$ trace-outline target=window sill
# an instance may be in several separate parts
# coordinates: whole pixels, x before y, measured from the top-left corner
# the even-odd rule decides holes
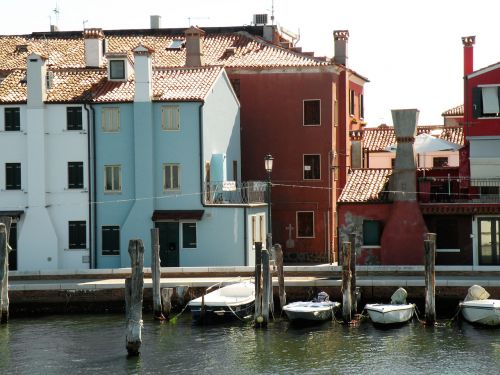
[[[460,249],[436,249],[436,252],[445,253],[458,253],[462,250]]]
[[[113,257],[120,256],[119,252],[118,254],[102,254],[101,252],[101,256],[106,257]]]
[[[381,245],[362,245],[361,248],[364,249],[380,249],[381,247]]]
[[[89,249],[87,248],[65,248],[64,251],[89,251]]]
[[[319,127],[322,125],[320,124],[303,124],[304,127]]]
[[[104,194],[107,195],[117,195],[122,194],[122,191],[104,191]]]

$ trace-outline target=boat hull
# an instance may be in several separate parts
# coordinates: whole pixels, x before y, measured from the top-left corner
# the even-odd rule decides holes
[[[201,306],[197,307],[191,307],[191,312],[192,318],[195,323],[220,323],[238,320],[245,321],[253,317],[254,307],[254,302],[242,305],[232,306],[221,305],[219,306],[204,306],[204,310]]]
[[[316,322],[331,320],[335,311],[340,307],[340,303],[336,302],[295,302],[287,305],[283,307],[283,310],[287,316],[288,319],[293,322],[305,321]]]
[[[500,300],[491,300],[488,299],[484,300],[474,300],[460,303],[462,317],[463,315],[464,319],[470,323],[483,325],[490,326],[500,326]]]
[[[407,322],[413,317],[415,308],[413,304],[391,305],[393,304],[366,304],[365,309],[368,313],[373,323],[378,324],[402,324]]]

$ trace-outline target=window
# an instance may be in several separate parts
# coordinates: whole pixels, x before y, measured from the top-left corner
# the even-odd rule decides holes
[[[448,166],[448,157],[433,157],[433,167],[444,167]]]
[[[80,107],[68,107],[66,108],[67,114],[67,130],[82,130],[82,108]]]
[[[177,164],[164,164],[164,180],[163,189],[166,190],[180,190],[179,173],[180,166]]]
[[[109,65],[110,63],[110,79],[114,79],[121,80],[125,79],[125,61],[123,60],[110,60]]]
[[[20,109],[18,108],[5,108],[4,113],[5,125],[4,129],[6,130],[4,131],[20,131]]]
[[[362,94],[360,94],[359,99],[359,116],[362,120],[364,117],[364,95]]]
[[[69,249],[86,249],[86,221],[69,221]]]
[[[196,248],[197,246],[196,229],[196,223],[183,223],[182,227],[183,237],[183,248]]]
[[[297,238],[314,238],[314,211],[300,211],[296,213],[297,225],[296,224],[297,230]]]
[[[102,226],[102,255],[120,255],[120,230],[119,226]]]
[[[103,108],[102,111],[102,128],[104,132],[118,132],[120,128],[120,115],[119,108]]]
[[[121,165],[105,165],[104,168],[104,182],[105,186],[103,191],[113,193],[121,192]]]
[[[83,162],[68,162],[68,189],[83,189]]]
[[[352,90],[350,90],[349,107],[349,114],[352,116],[354,116],[355,112],[355,92]]]
[[[320,100],[304,100],[303,105],[303,125],[307,126],[316,125],[321,125],[320,106]]]
[[[180,110],[179,106],[164,106],[161,108],[162,122],[162,130],[179,130],[180,126]]]
[[[484,117],[500,117],[500,86],[488,86],[484,87],[477,87],[473,88],[472,92],[473,100],[473,114],[475,118]]]
[[[21,188],[21,163],[6,163],[6,187],[5,185],[6,190],[20,190]]]
[[[238,162],[237,160],[233,160],[232,168],[233,170],[233,179],[236,183],[238,180]]]
[[[380,246],[380,222],[373,220],[363,220],[363,246]]]
[[[304,180],[319,180],[320,178],[320,155],[304,155],[303,158],[303,176]]]

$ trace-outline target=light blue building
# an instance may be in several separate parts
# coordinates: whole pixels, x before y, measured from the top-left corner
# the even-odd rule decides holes
[[[141,238],[145,246],[145,265],[150,266],[151,248],[151,228],[158,227],[160,234],[160,254],[162,266],[205,266],[252,265],[254,260],[254,242],[259,241],[265,242],[267,210],[262,183],[242,183],[240,179],[240,114],[239,103],[223,67],[190,67],[153,70],[151,60],[153,51],[141,45],[133,50],[134,58],[133,66],[126,54],[108,54],[108,76],[95,91],[91,110],[94,119],[93,138],[94,159],[91,172],[94,177],[93,218],[93,237],[95,252],[92,266],[98,268],[130,267],[128,244],[130,239]]]

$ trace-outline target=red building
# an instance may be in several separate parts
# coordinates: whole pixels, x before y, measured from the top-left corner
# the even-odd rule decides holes
[[[347,55],[348,31],[334,31],[335,57],[332,61],[319,60],[306,66],[302,63],[288,64],[287,59],[282,59],[279,66],[253,68],[248,66],[237,69],[228,69],[229,75],[238,89],[241,106],[242,171],[244,180],[265,180],[264,156],[269,153],[274,157],[274,167],[272,173],[272,214],[273,242],[282,244],[286,262],[322,262],[333,261],[336,247],[336,199],[346,181],[347,172],[350,167],[350,148],[349,131],[363,127],[363,86],[368,80],[347,67]]]
[[[453,118],[464,126],[464,145],[460,150],[460,167],[439,167],[424,171],[416,169],[410,162],[416,158],[411,146],[416,133],[396,136],[398,147],[395,169],[360,169],[353,172],[338,201],[340,238],[345,241],[352,232],[357,235],[356,250],[360,264],[423,264],[423,234],[429,232],[437,234],[436,244],[437,250],[436,263],[440,265],[457,265],[483,268],[500,266],[500,77],[500,62],[474,72],[473,67],[473,51],[474,37],[467,37],[462,39],[464,44],[464,105],[443,113],[445,117]],[[402,155],[406,162],[398,164],[398,158]]]

